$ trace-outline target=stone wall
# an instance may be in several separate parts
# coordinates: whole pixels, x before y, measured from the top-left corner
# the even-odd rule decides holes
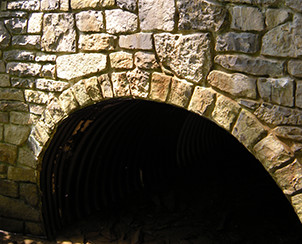
[[[39,186],[39,170],[43,154],[59,123],[74,111],[105,99],[120,97],[131,97],[162,102],[179,106],[209,118],[234,135],[252,154],[256,156],[284,192],[302,221],[302,8],[301,0],[219,0],[213,1],[159,0],[2,0],[0,15],[0,209],[0,229],[43,235]]]

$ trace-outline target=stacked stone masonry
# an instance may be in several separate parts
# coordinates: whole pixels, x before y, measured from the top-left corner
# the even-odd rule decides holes
[[[125,97],[144,99],[172,104],[209,118],[235,136],[252,154],[256,156],[284,192],[302,222],[302,23],[302,0],[198,0],[194,1],[178,0],[2,0],[0,15],[0,209],[0,227],[12,231],[36,234],[43,234],[39,185],[39,171],[43,154],[59,123],[74,111],[106,99]]]

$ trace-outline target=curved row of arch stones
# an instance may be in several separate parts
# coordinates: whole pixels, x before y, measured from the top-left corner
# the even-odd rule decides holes
[[[38,187],[40,165],[43,155],[59,124],[73,112],[106,99],[128,97],[172,104],[207,117],[231,133],[259,160],[284,192],[302,222],[302,13],[301,0],[220,0],[215,2],[203,0],[191,1],[177,0],[11,0],[1,2],[0,23],[0,195],[0,227],[19,232],[23,231],[36,234],[43,234]]]

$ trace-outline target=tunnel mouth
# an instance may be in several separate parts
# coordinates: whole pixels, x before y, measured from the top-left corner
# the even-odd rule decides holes
[[[186,110],[167,104],[136,99],[112,99],[95,104],[73,113],[59,125],[43,157],[40,181],[42,196],[42,210],[45,230],[48,238],[53,239],[67,233],[74,235],[76,229],[84,238],[89,238],[89,231],[99,233],[92,238],[104,238],[111,242],[121,239],[137,238],[139,244],[154,241],[158,243],[168,243],[167,238],[176,244],[182,241],[201,243],[207,241],[215,243],[295,243],[302,240],[301,225],[290,204],[272,179],[262,166],[232,135],[209,120]],[[167,226],[160,229],[160,225]]]

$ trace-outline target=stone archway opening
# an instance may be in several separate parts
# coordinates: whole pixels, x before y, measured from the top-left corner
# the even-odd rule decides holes
[[[101,102],[74,112],[60,124],[43,157],[41,174],[42,212],[47,236],[51,239],[68,232],[72,228],[77,229],[84,240],[115,241],[142,243],[181,243],[198,243],[209,241],[216,243],[247,243],[257,241],[280,243],[289,240],[291,244],[302,239],[299,235],[300,223],[288,201],[261,164],[229,133],[206,118],[172,105],[142,100],[124,99],[116,99]],[[95,234],[89,236],[89,231]]]

